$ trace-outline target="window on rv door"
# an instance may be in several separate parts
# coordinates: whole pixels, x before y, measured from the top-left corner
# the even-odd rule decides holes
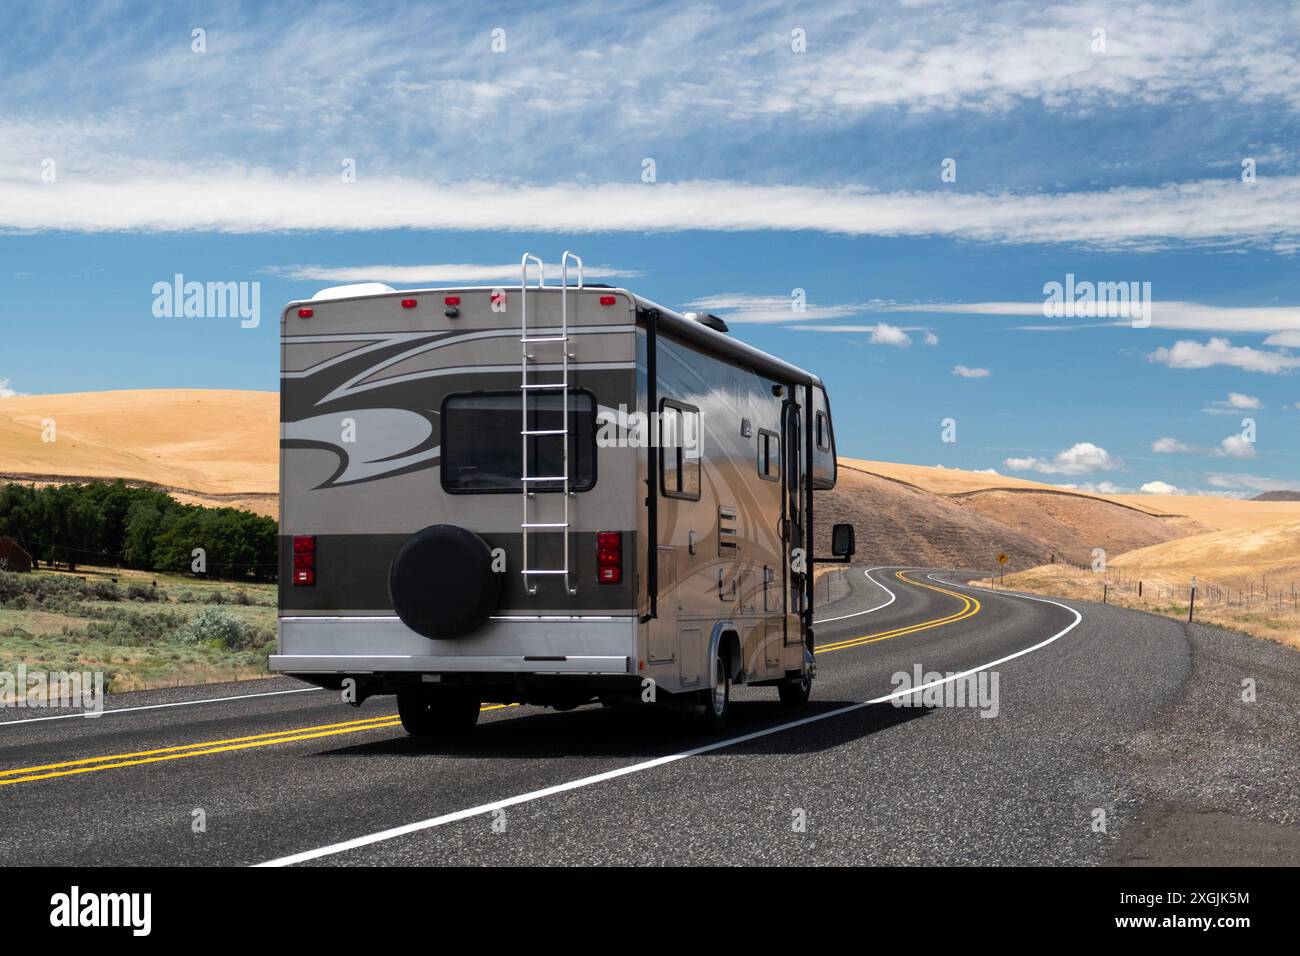
[[[528,436],[527,475],[534,477],[559,477],[565,474],[563,447],[567,431],[569,458],[567,471],[570,491],[588,491],[595,483],[596,430],[594,397],[587,391],[569,392],[567,414],[562,413],[560,394],[535,394],[528,397],[528,412],[525,420],[519,391],[452,394],[443,403],[441,418],[441,479],[444,490],[454,493],[520,492],[524,470],[522,429],[562,433]],[[563,490],[563,481],[529,482],[531,491],[555,492]]]
[[[757,467],[759,476],[766,480],[776,482],[780,480],[780,439],[776,432],[765,429],[760,429],[758,434]]]
[[[702,441],[699,409],[666,398],[661,404],[660,417],[660,454],[662,491],[665,496],[693,500],[700,500]]]
[[[817,449],[823,451],[831,451],[829,424],[825,412],[817,411],[815,417],[815,441]]]

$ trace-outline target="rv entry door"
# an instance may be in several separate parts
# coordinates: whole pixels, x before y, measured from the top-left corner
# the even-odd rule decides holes
[[[804,447],[801,434],[800,408],[792,402],[786,402],[783,411],[783,494],[782,498],[785,598],[785,645],[803,643],[802,624],[806,594],[803,573],[794,571],[794,550],[804,548],[803,517],[801,506],[804,471]],[[802,566],[808,568],[806,555]]]

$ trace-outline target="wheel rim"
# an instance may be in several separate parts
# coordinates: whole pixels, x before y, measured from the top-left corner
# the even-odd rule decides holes
[[[715,658],[715,674],[711,698],[712,707],[714,714],[719,716],[725,711],[727,703],[727,687],[724,663],[721,658]]]

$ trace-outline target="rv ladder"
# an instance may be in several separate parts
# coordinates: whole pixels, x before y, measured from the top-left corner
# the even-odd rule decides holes
[[[521,260],[521,424],[522,462],[521,485],[522,515],[521,527],[522,547],[522,574],[527,591],[531,594],[537,593],[537,584],[529,579],[535,576],[563,576],[567,593],[577,593],[570,581],[570,539],[569,406],[569,368],[568,289],[568,265],[571,258],[577,265],[577,290],[583,289],[583,264],[578,256],[566,250],[561,259],[561,323],[557,334],[550,328],[543,334],[530,335],[528,324],[528,270],[530,261],[536,263],[538,274],[537,290],[545,288],[544,265],[539,257],[526,252]],[[562,469],[559,475],[530,475],[529,440],[549,437],[562,439]],[[532,567],[529,563],[529,532],[558,532],[562,535],[563,565],[557,568]],[[531,487],[539,483],[559,483],[563,509],[563,521],[532,521],[530,503],[537,493]],[[561,344],[560,381],[541,382],[529,381],[530,363],[538,360],[529,345]],[[540,411],[540,407],[531,400],[530,392],[559,392],[559,411],[562,428],[530,427],[529,410]]]

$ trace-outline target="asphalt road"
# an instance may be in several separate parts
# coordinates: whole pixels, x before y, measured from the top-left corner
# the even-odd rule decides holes
[[[286,679],[116,695],[101,718],[31,719],[46,712],[6,710],[0,716],[0,861],[8,865],[189,864],[389,865],[394,864],[1300,864],[1300,652],[1240,635],[1115,608],[967,588],[936,571],[854,568],[847,596],[818,608],[818,677],[807,709],[784,708],[771,688],[738,689],[726,731],[702,737],[655,709],[613,710],[593,706],[562,714],[528,706],[487,709],[469,742],[434,746],[407,737],[395,720],[393,698],[374,698],[356,711],[331,694]],[[937,694],[983,679],[986,696],[959,706],[896,706],[907,697],[895,676],[918,668]],[[1247,679],[1254,682],[1255,700],[1241,700]]]

